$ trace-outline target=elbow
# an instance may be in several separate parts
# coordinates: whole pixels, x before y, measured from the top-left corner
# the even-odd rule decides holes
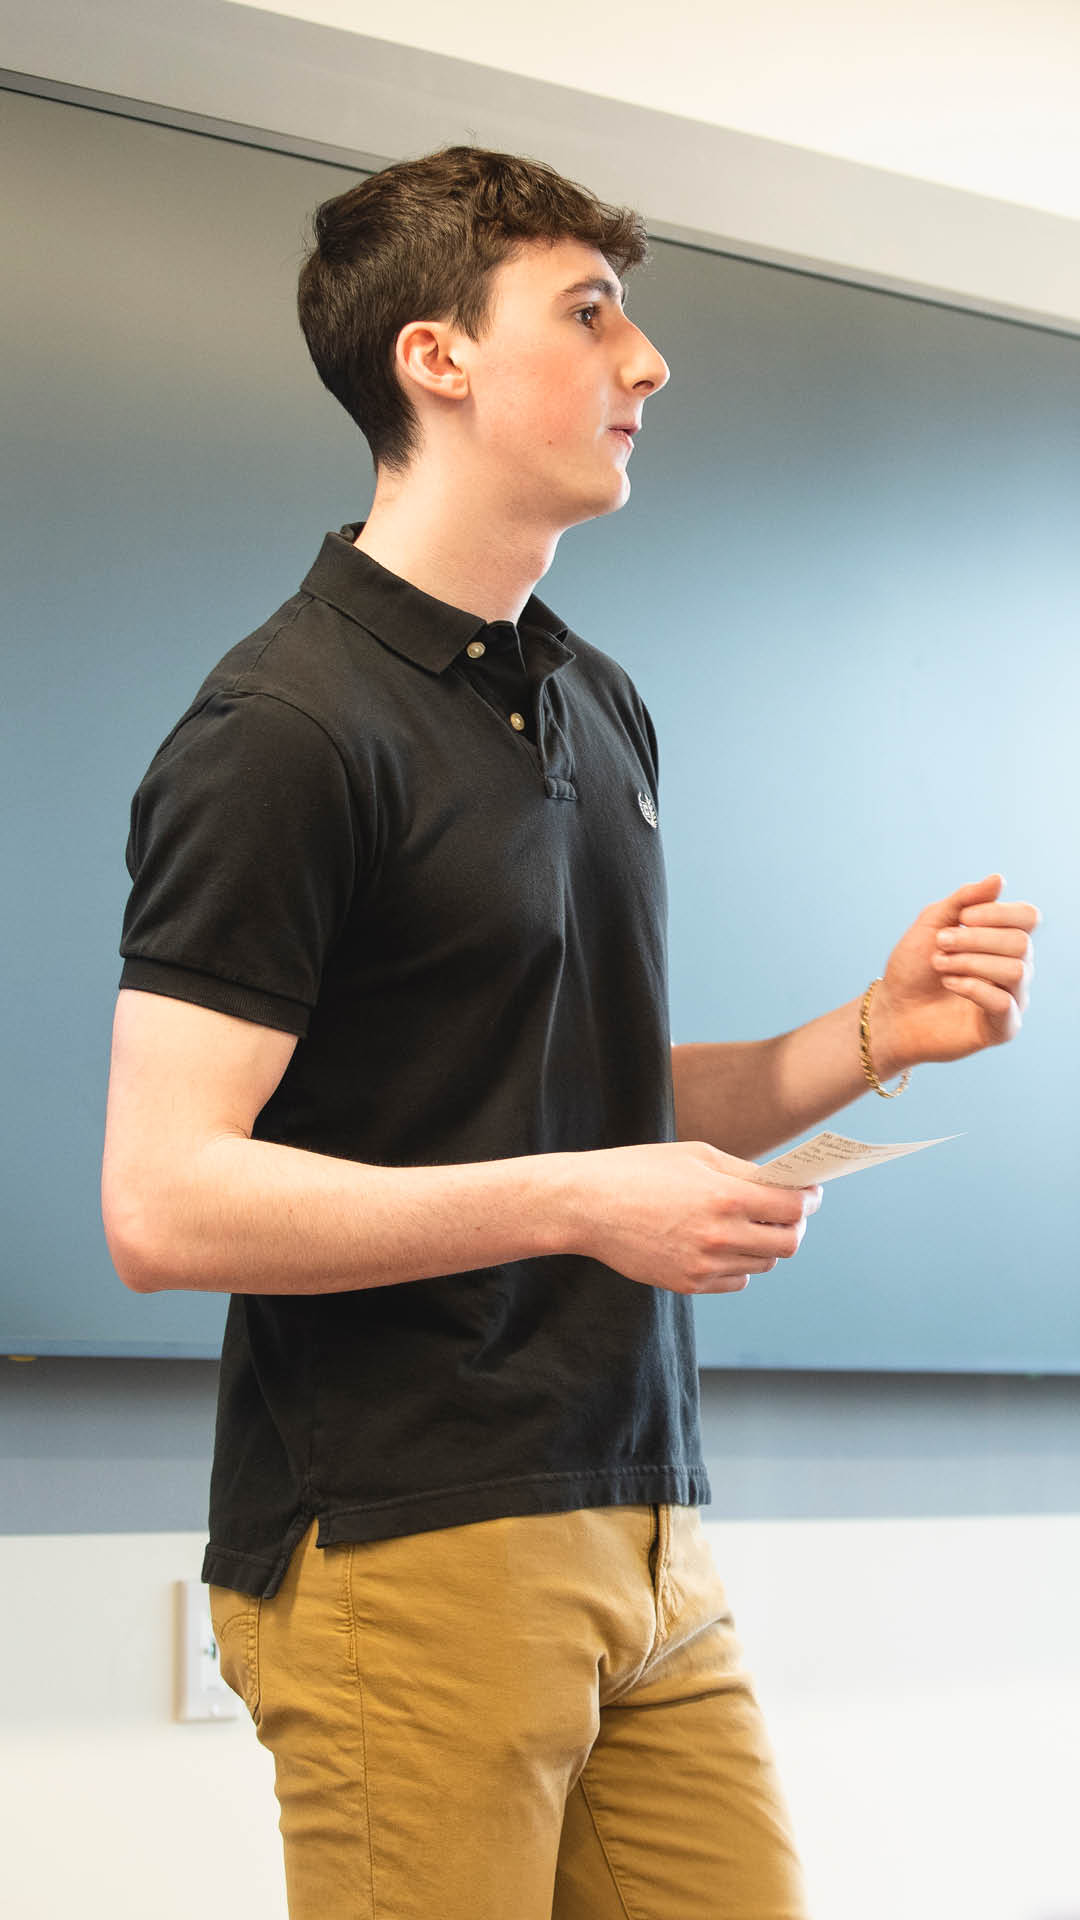
[[[150,1237],[132,1221],[120,1222],[114,1214],[103,1209],[106,1242],[114,1268],[125,1287],[136,1294],[147,1294],[161,1291],[168,1286],[167,1271]]]
[[[184,1284],[169,1249],[168,1236],[153,1208],[141,1201],[137,1195],[106,1175],[102,1183],[102,1217],[106,1241],[113,1265],[124,1286],[136,1294],[150,1294]]]
[[[113,1254],[113,1264],[125,1287],[137,1294],[150,1294],[163,1290],[163,1283],[158,1280],[151,1269],[137,1264],[126,1257],[120,1258]]]

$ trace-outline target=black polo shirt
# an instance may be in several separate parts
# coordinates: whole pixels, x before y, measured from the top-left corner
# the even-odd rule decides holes
[[[253,1129],[259,1138],[380,1165],[447,1164],[675,1138],[667,1001],[665,891],[653,725],[627,674],[532,595],[517,622],[491,622],[430,597],[353,546],[360,522],[328,535],[299,592],[216,666],[154,759],[133,800],[121,985],[176,997],[301,1036],[288,1068]],[[312,1517],[321,1543],[366,1541],[509,1515],[628,1503],[705,1504],[711,1497],[701,1453],[692,1300],[575,1256],[534,1258],[437,1278],[323,1295],[233,1295],[223,1347],[205,1579],[253,1593],[272,1594]]]

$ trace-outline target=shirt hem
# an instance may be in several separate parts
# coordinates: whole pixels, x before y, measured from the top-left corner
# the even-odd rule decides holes
[[[557,1472],[427,1492],[364,1504],[325,1506],[318,1513],[317,1546],[353,1545],[502,1518],[555,1513],[595,1507],[659,1503],[691,1507],[711,1504],[712,1494],[705,1466],[674,1464]],[[202,1580],[270,1599],[279,1587],[299,1535],[294,1527],[280,1549],[265,1555],[238,1551],[211,1541],[203,1562]]]

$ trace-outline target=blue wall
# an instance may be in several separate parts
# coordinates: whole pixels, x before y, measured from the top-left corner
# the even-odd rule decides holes
[[[673,379],[647,409],[623,512],[569,532],[540,591],[575,628],[625,661],[655,715],[661,739],[661,819],[672,884],[672,1014],[676,1039],[749,1038],[784,1029],[860,991],[919,906],[994,867],[1046,910],[1035,1006],[1018,1046],[951,1068],[923,1069],[898,1108],[866,1100],[837,1123],[876,1139],[960,1132],[960,1141],[832,1188],[798,1258],[736,1298],[698,1302],[701,1360],[726,1367],[1050,1372],[1080,1369],[1080,1321],[1069,1201],[1079,1043],[1068,956],[1079,930],[1071,861],[1078,782],[1070,736],[1079,687],[1080,344],[1064,337],[657,241],[653,265],[631,279],[629,310],[665,353]],[[326,528],[365,514],[372,492],[367,449],[315,379],[292,306],[306,213],[349,177],[333,167],[9,93],[2,120],[4,257],[18,261],[4,317],[5,435],[14,483],[3,575],[9,638],[1,838],[14,936],[5,1076],[9,1116],[0,1351],[211,1355],[216,1349],[223,1303],[176,1295],[130,1297],[111,1273],[97,1214],[97,1180],[129,797],[151,753],[213,660],[295,588]]]

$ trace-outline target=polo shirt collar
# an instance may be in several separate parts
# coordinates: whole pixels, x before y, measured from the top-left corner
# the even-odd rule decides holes
[[[430,672],[441,673],[489,623],[480,617],[437,599],[386,568],[353,544],[365,521],[343,525],[339,533],[327,532],[317,559],[302,582],[302,590],[335,607],[401,655]],[[518,628],[537,630],[568,661],[574,653],[564,644],[569,629],[537,595],[530,595],[518,619]]]

